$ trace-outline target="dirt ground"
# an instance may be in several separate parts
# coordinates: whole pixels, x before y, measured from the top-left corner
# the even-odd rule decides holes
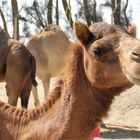
[[[95,140],[140,140],[140,87],[136,86],[133,86],[132,88],[126,91],[119,96],[115,98],[114,102],[111,107],[108,118],[104,120],[103,124],[101,126],[101,135],[99,138],[95,138]],[[7,97],[5,91],[5,83],[0,83],[0,100],[7,102]],[[44,97],[42,85],[41,81],[38,80],[39,86],[38,85],[39,97],[42,102],[43,102],[43,97]],[[31,95],[29,103],[29,107],[31,108],[34,107],[34,101],[32,95]],[[20,101],[18,101],[18,106],[20,106]]]
[[[140,140],[140,87],[136,86],[131,87],[133,88],[127,90],[124,92],[119,96],[115,98],[114,102],[111,107],[108,118],[105,121],[104,119],[104,123],[101,127],[101,137],[99,138],[94,139],[97,140]]]

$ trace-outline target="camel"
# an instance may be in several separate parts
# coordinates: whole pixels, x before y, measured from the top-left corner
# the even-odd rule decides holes
[[[138,83],[140,75],[140,46],[140,41],[133,36],[134,34],[135,28],[133,27],[128,31],[118,26],[114,25],[110,25],[104,22],[98,23],[92,25],[88,28],[84,23],[77,21],[74,26],[75,35],[77,39],[77,43],[73,45],[71,54],[67,60],[67,65],[65,68],[63,78],[61,77],[54,86],[54,88],[49,94],[46,99],[43,105],[34,109],[19,109],[6,104],[0,101],[0,136],[1,140],[89,140],[91,132],[98,126],[107,115],[114,98],[114,97],[118,95],[123,91],[129,88]]]
[[[21,106],[27,108],[31,89],[32,85],[37,87],[37,83],[35,79],[36,66],[35,59],[23,44],[22,44],[18,41],[11,39],[7,36],[2,28],[0,28],[0,39],[1,37],[0,44],[0,82],[6,82],[6,91],[8,98],[8,103],[11,105],[16,106],[17,104],[18,97],[22,98],[21,99]]]
[[[46,97],[49,92],[50,78],[53,77],[60,75],[61,72],[64,68],[65,63],[65,59],[69,53],[70,51],[70,47],[69,49],[70,42],[68,38],[65,33],[61,30],[59,26],[55,25],[47,25],[41,32],[36,35],[31,36],[26,42],[25,45],[35,58],[36,60],[37,69],[36,71],[37,75],[41,80],[43,84],[44,92],[44,98],[46,98]],[[38,96],[37,89],[38,88],[33,87],[32,89],[34,100],[35,98],[35,106],[39,105],[40,103]]]

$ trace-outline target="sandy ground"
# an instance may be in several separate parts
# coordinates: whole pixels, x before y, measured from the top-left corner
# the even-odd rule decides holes
[[[100,138],[96,138],[96,140],[140,140],[140,87],[136,86],[133,86],[131,89],[127,90],[119,96],[115,98],[114,102],[111,107],[108,118],[105,121],[104,119],[104,124],[106,125],[102,125],[101,130],[101,136]]]
[[[140,87],[136,86],[133,86],[132,88],[126,91],[119,96],[115,98],[114,102],[111,107],[108,118],[104,120],[104,121],[101,127],[101,134],[100,138],[95,138],[95,140],[140,140]],[[7,102],[7,97],[5,91],[5,83],[0,83],[0,100]],[[42,102],[43,102],[43,97],[44,97],[42,85],[41,81],[38,80],[39,86],[38,85],[39,97]],[[30,99],[29,104],[29,108],[34,107],[34,101],[32,95],[32,93]],[[18,106],[20,106],[20,99],[18,102]]]

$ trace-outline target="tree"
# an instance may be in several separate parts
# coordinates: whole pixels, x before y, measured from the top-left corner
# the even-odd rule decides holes
[[[86,19],[87,25],[91,25],[91,18],[89,10],[88,0],[83,0],[84,14]]]
[[[83,0],[83,4],[81,0],[77,0],[77,4],[79,7],[78,13],[74,16],[76,16],[76,19],[82,18],[83,19],[86,21],[87,25],[91,25],[91,23],[98,22],[103,20],[102,15],[102,11],[100,10],[101,9],[97,10],[97,4],[96,0]]]
[[[13,24],[13,38],[17,40],[19,40],[19,20],[18,15],[19,17],[18,8],[17,0],[11,0],[12,10]]]
[[[12,20],[13,26],[12,24],[13,28],[13,35],[12,35],[14,39],[20,40],[19,39],[19,23],[18,18],[19,14],[17,1],[15,0],[11,0],[11,5],[12,9],[11,14],[12,12],[12,18],[11,15],[9,15]],[[1,7],[0,9],[0,16],[1,16],[4,28],[4,29],[7,33],[10,38],[8,31],[7,26],[7,20],[6,22],[5,17],[6,13],[5,16]],[[2,3],[2,7],[7,7],[7,1],[3,0]],[[8,11],[3,11],[6,12]]]
[[[59,9],[58,4],[58,0],[56,0],[56,24],[59,25]]]
[[[28,28],[28,25],[31,24],[36,28],[36,32],[38,32],[43,29],[43,28],[49,24],[52,24],[53,22],[53,0],[46,0],[42,1],[34,0],[32,5],[30,6],[25,5],[23,8],[25,12],[26,16],[20,15],[20,19],[22,22],[26,22],[26,24],[24,26],[24,30],[27,34],[25,35],[29,35],[29,32],[27,32]]]
[[[48,8],[47,19],[48,17],[48,24],[52,24],[53,23],[52,16],[52,10],[53,4],[53,0],[49,0],[47,8]]]
[[[127,28],[130,26],[130,23],[132,19],[131,17],[133,16],[131,15],[132,13],[131,9],[129,12],[129,16],[128,17],[126,13],[128,5],[128,0],[126,0],[126,4],[125,2],[123,10],[124,18],[125,19],[123,19],[125,24]]]
[[[24,32],[26,38],[27,37],[31,35],[30,25],[31,26],[32,26],[33,31],[31,32],[35,31],[33,32],[36,33],[43,29],[48,23],[48,21],[46,15],[48,15],[47,12],[46,8],[48,5],[48,1],[45,1],[45,3],[41,2],[43,1],[38,2],[37,0],[34,0],[31,6],[26,5],[26,3],[23,7],[23,10],[25,14],[25,15],[20,14],[19,19],[23,24],[24,22],[22,31]]]
[[[7,29],[7,25],[6,22],[5,17],[2,10],[1,9],[0,7],[0,13],[2,20],[4,28],[4,30],[8,33]]]
[[[97,10],[97,4],[96,0],[91,1],[89,0],[89,4],[91,19],[92,23],[103,21],[103,16],[102,18],[103,13],[102,15],[102,9],[99,8],[99,10]]]
[[[34,0],[33,5],[33,9],[31,10],[34,10],[37,18],[36,20],[38,20],[39,26],[41,26],[43,29],[45,26],[43,22],[42,14],[39,8],[39,4],[38,4],[37,0]],[[32,16],[33,18],[33,15]]]
[[[121,20],[121,0],[116,0],[118,1],[112,0],[111,0],[112,6],[112,20],[114,20],[114,24],[122,26],[120,25],[122,25]]]
[[[28,37],[31,33],[30,34],[30,30],[29,28],[32,24],[32,28],[34,32],[31,32],[33,33],[31,34],[36,33],[40,32],[43,28],[49,24],[55,24],[59,25],[59,18],[61,14],[59,10],[58,4],[59,0],[43,0],[45,1],[34,0],[31,6],[27,6],[26,3],[23,8],[25,14],[24,16],[20,14],[20,18],[21,22],[25,23],[23,25],[23,31],[26,37]]]
[[[105,3],[100,5],[98,10],[98,5],[97,7],[98,1],[96,0],[76,0],[77,4],[77,9],[76,13],[72,13],[71,1],[69,0],[61,0],[63,1],[57,0],[34,0],[31,6],[24,5],[22,10],[24,11],[24,15],[20,13],[20,9],[18,12],[18,5],[17,0],[11,0],[12,13],[12,17],[10,19],[10,23],[12,19],[13,25],[13,36],[15,39],[19,39],[19,19],[23,26],[21,26],[24,33],[23,35],[27,37],[32,33],[36,33],[41,31],[43,28],[49,24],[55,24],[62,26],[58,23],[63,20],[63,24],[65,28],[66,29],[62,28],[71,36],[73,25],[74,20],[80,19],[84,20],[87,24],[88,26],[95,22],[103,21],[103,18],[102,7],[108,7],[111,9],[112,13],[111,20],[112,18],[112,23],[115,24],[127,27],[130,25],[131,21],[131,10],[128,11],[128,4],[129,0],[125,0],[127,1],[125,2],[122,0],[105,0]],[[4,11],[0,6],[0,14],[3,22],[4,28],[7,32],[7,20],[5,20],[5,13],[3,13],[8,11]],[[62,3],[64,9],[64,13],[62,10],[59,10],[59,2],[63,2]],[[1,1],[7,2],[7,0],[3,0]],[[30,29],[30,26],[32,26],[32,29]]]
[[[93,17],[95,18],[95,22],[97,22],[97,7],[96,9],[97,5],[96,0],[92,0],[94,1],[93,8]]]
[[[102,4],[103,6],[111,8],[112,12],[111,18],[112,24],[114,24],[126,27],[127,28],[129,27],[132,19],[131,16],[132,18],[132,13],[131,15],[132,11],[130,9],[128,14],[126,14],[128,6],[128,0],[126,0],[126,3],[125,3],[121,0],[110,0],[112,1],[106,0],[107,1],[103,4]]]
[[[62,0],[63,5],[66,16],[71,28],[73,28],[73,21],[72,17],[71,10],[70,0],[69,1],[69,5],[66,0]]]

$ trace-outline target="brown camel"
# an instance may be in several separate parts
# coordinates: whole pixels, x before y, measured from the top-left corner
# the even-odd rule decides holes
[[[35,78],[36,66],[35,59],[27,49],[24,45],[17,41],[12,39],[6,38],[6,36],[1,27],[0,32],[0,39],[1,37],[0,44],[0,82],[6,81],[6,90],[8,98],[8,103],[11,105],[16,106],[17,104],[18,97],[22,98],[21,99],[21,106],[27,108],[31,89],[32,85],[37,86],[37,81],[36,83]]]
[[[125,30],[120,27],[114,25],[110,25],[106,23],[100,23],[94,24],[89,28],[84,24],[80,22],[75,22],[75,34],[77,38],[78,42],[74,45],[72,54],[67,63],[66,69],[64,70],[65,74],[62,80],[58,81],[53,90],[46,99],[45,103],[41,106],[35,109],[18,109],[10,106],[0,101],[0,136],[1,140],[87,140],[90,138],[90,134],[100,123],[104,117],[106,117],[115,96],[120,94],[123,91],[133,86],[133,84],[129,82],[130,78],[135,84],[135,76],[137,76],[136,84],[139,80],[140,74],[140,46],[140,41],[132,36],[133,32],[129,32]],[[125,78],[129,76],[129,80]]]
[[[50,79],[51,77],[58,76],[64,68],[65,63],[65,59],[70,51],[68,46],[70,45],[70,42],[65,33],[61,30],[59,26],[55,25],[47,25],[49,26],[45,27],[43,31],[36,35],[32,36],[28,39],[26,43],[25,43],[28,49],[34,56],[36,60],[37,68],[37,76],[42,80],[44,91],[44,97],[46,97],[48,93],[49,89]],[[35,104],[36,106],[40,104],[38,96],[37,90],[38,89],[33,87],[32,91],[35,100]]]

